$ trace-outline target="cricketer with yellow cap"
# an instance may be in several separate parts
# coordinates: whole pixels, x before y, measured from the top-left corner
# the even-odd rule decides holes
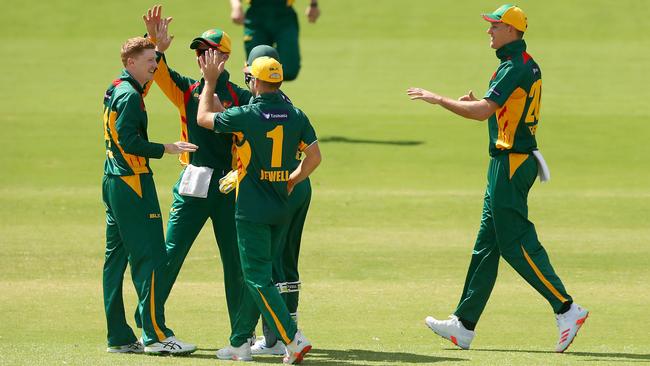
[[[534,224],[528,220],[527,196],[538,174],[543,182],[550,178],[545,162],[538,150],[535,137],[540,117],[542,83],[540,67],[526,50],[526,44],[523,37],[528,26],[526,14],[517,6],[506,4],[491,13],[483,14],[483,19],[489,22],[490,45],[501,62],[489,81],[488,91],[482,99],[476,99],[471,91],[458,99],[453,99],[419,88],[408,88],[407,93],[411,99],[419,99],[444,108],[463,117],[482,121],[488,119],[490,161],[487,174],[488,182],[484,198],[483,213],[464,287],[458,306],[450,318],[442,321],[431,317],[425,319],[426,325],[436,333],[464,349],[468,349],[475,335],[474,329],[486,305],[496,280],[500,256],[505,259],[532,287],[548,301],[556,315],[559,337],[555,350],[562,353],[570,345],[588,315],[588,311],[574,303],[552,266],[545,250],[539,241]]]
[[[148,10],[144,20],[148,32],[156,41],[158,67],[154,75],[154,80],[163,92],[178,110],[181,140],[191,142],[199,146],[199,150],[181,155],[180,160],[183,168],[173,189],[173,199],[166,231],[166,243],[167,261],[165,281],[161,289],[156,291],[157,296],[166,299],[169,295],[187,255],[199,233],[210,217],[223,266],[225,293],[232,334],[238,333],[235,322],[244,292],[248,291],[244,285],[239,256],[234,215],[235,211],[235,193],[223,194],[218,190],[220,178],[237,166],[233,153],[234,147],[233,134],[217,135],[199,126],[196,119],[200,93],[207,87],[204,78],[197,79],[182,75],[169,66],[164,53],[171,43],[171,37],[168,33],[169,18],[163,18],[161,5]],[[231,40],[227,33],[219,29],[209,29],[191,40],[189,47],[197,57],[209,50],[217,50],[224,63],[228,59],[231,49]],[[252,97],[250,92],[232,83],[228,71],[223,71],[215,84],[210,86],[209,95],[216,94],[225,108],[247,104]]]
[[[302,285],[298,268],[300,250],[302,235],[310,204],[312,190],[309,178],[295,186],[292,193],[289,197],[289,204],[292,219],[287,225],[284,248],[273,260],[273,280],[283,297],[291,316],[297,324],[298,320],[298,311],[299,295]],[[252,355],[284,355],[286,351],[284,344],[280,341],[266,321],[262,317],[262,328],[263,336],[256,337],[255,343],[251,348]],[[267,45],[258,45],[250,51],[244,72],[245,79],[250,81],[253,77],[250,67],[256,59],[265,56],[281,61],[278,53],[274,48]],[[289,97],[278,89],[279,94],[288,104],[292,104]],[[295,156],[298,163],[303,155],[299,150]],[[283,64],[283,78],[286,76]]]
[[[252,360],[251,346],[248,340],[253,334],[260,312],[277,337],[286,345],[285,363],[299,363],[311,348],[311,344],[298,329],[272,279],[273,260],[283,249],[284,231],[293,214],[289,204],[289,196],[295,186],[306,179],[320,163],[321,157],[315,132],[307,116],[299,109],[284,100],[278,92],[283,80],[283,67],[277,60],[265,56],[255,59],[250,67],[251,79],[248,84],[255,97],[251,104],[226,110],[205,91],[201,95],[197,117],[198,124],[219,134],[232,133],[237,137],[238,175],[236,210],[235,216],[242,269],[248,290],[239,313],[238,323],[247,325],[249,330],[236,339],[231,338],[230,345],[217,351],[217,357],[221,359]],[[208,89],[213,85],[223,65],[214,51],[210,51],[199,59]],[[306,156],[302,161],[296,159],[296,151],[304,152]]]

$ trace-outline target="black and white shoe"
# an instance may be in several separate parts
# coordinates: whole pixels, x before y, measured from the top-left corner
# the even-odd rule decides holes
[[[144,352],[144,348],[143,344],[139,341],[137,341],[130,344],[118,346],[110,346],[107,348],[107,352],[110,353],[142,353]]]
[[[185,343],[177,339],[173,336],[167,338],[162,341],[151,344],[144,347],[144,352],[148,354],[161,355],[180,355],[193,353],[198,348],[192,344]]]

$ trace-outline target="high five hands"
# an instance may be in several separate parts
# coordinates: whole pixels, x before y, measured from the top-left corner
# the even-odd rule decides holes
[[[156,51],[163,53],[168,49],[174,37],[169,35],[168,30],[169,23],[174,19],[172,17],[162,18],[162,5],[156,5],[152,8],[148,9],[146,14],[142,18],[145,24],[149,36],[156,45]]]

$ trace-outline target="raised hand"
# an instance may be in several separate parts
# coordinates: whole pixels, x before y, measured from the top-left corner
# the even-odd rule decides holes
[[[149,9],[148,9],[146,14],[142,16],[144,22],[146,27],[147,33],[155,42],[156,28],[161,19],[162,9],[162,5],[156,5]]]
[[[161,19],[156,27],[156,51],[163,53],[168,49],[174,37],[169,35],[168,27],[170,22],[171,22],[173,18],[169,17],[164,19]]]
[[[145,24],[149,37],[157,44],[159,38],[158,33],[159,29],[164,21],[168,25],[172,19],[171,17],[165,18],[162,17],[162,5],[156,5],[146,11],[148,12],[142,16],[143,20]],[[167,43],[167,48],[169,45]]]
[[[215,49],[208,49],[202,56],[198,57],[199,66],[200,66],[203,76],[207,83],[214,83],[218,78],[225,68],[225,62],[227,58]]]

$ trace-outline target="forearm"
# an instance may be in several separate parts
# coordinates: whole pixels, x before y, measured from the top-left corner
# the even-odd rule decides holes
[[[438,96],[437,103],[446,109],[460,116],[471,119],[482,121],[488,118],[492,113],[488,102],[484,99],[476,101],[461,101],[443,96]]]
[[[209,129],[214,129],[214,121],[215,111],[220,112],[224,110],[220,103],[215,103],[214,93],[210,91],[215,90],[215,82],[211,82],[206,80],[206,82],[199,99],[199,104],[197,114],[197,123],[202,127]],[[215,110],[215,104],[218,104],[221,110]]]
[[[125,153],[129,154],[143,157],[148,158],[161,158],[166,150],[164,145],[159,143],[150,142],[142,138],[137,134],[135,135],[127,135],[124,140],[120,135],[120,144]]]
[[[290,178],[293,182],[294,186],[307,178],[319,165],[321,161],[321,157],[319,153],[318,155],[313,154],[312,155],[308,155],[303,159],[299,165],[296,170],[291,173]]]

